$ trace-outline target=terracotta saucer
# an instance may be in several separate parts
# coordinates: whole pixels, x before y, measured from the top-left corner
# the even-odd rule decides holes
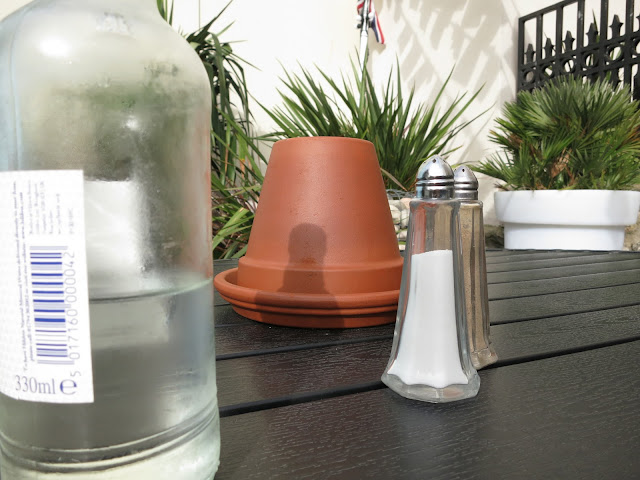
[[[349,294],[313,294],[263,291],[237,285],[237,268],[220,273],[215,277],[214,285],[222,297],[229,302],[237,313],[253,320],[276,325],[315,328],[352,328],[387,324],[395,321],[399,290],[380,292]]]

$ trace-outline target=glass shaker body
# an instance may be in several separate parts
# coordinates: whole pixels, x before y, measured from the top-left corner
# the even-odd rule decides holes
[[[480,369],[496,362],[498,357],[490,341],[490,332],[488,290],[482,203],[477,200],[470,200],[460,199],[460,214],[461,234],[465,297],[465,311],[467,323],[467,336],[472,363],[476,369]]]
[[[0,74],[0,175],[15,172],[82,171],[89,318],[94,399],[92,403],[55,403],[19,400],[0,392],[0,435],[2,479],[49,479],[65,473],[71,479],[210,479],[217,469],[220,448],[214,350],[210,199],[210,130],[211,96],[207,74],[193,49],[158,15],[156,0],[35,0],[0,23],[0,62],[4,66]]]
[[[478,392],[480,380],[470,360],[466,339],[459,231],[459,202],[455,200],[416,198],[410,202],[410,216],[397,319],[390,360],[381,379],[385,384],[404,397],[431,402],[448,402],[475,396]]]
[[[475,368],[482,368],[497,361],[497,357],[490,340],[490,329],[488,291],[482,202],[478,200],[478,181],[472,169],[465,165],[461,165],[454,171],[454,197],[461,202],[460,213],[462,252],[462,261],[464,273],[464,282],[469,349],[471,353],[471,358]]]

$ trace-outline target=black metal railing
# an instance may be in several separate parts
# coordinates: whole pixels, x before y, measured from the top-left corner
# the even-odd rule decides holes
[[[640,15],[635,16],[634,7],[634,0],[626,0],[624,22],[616,14],[609,25],[609,0],[601,0],[599,20],[594,12],[594,18],[585,34],[585,0],[567,0],[519,18],[517,91],[533,89],[558,76],[569,74],[584,76],[592,79],[609,77],[614,86],[622,82],[631,87],[634,99],[640,99],[640,70],[637,66],[640,62],[640,28],[636,29],[636,19],[640,20]],[[564,28],[565,12],[567,7],[577,4],[577,18],[574,37],[574,32]],[[555,32],[542,43],[545,32],[543,29],[544,17],[551,18],[555,12]],[[525,29],[528,22],[535,22],[535,46],[530,43],[525,47]]]

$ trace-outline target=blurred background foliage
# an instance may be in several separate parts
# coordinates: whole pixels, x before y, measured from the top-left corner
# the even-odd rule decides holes
[[[220,40],[230,25],[217,29],[220,17],[231,2],[228,2],[214,18],[197,31],[183,35],[199,56],[208,75],[212,91],[211,148],[212,221],[214,235],[212,241],[213,254],[215,259],[240,257],[245,253],[263,178],[260,167],[266,160],[259,149],[252,131],[252,117],[244,70],[249,65],[234,53],[231,42]],[[161,16],[172,25],[174,8],[172,0],[156,0]]]
[[[449,105],[444,105],[442,97],[450,79],[451,73],[442,85],[431,103],[416,101],[413,88],[407,93],[403,92],[399,65],[390,73],[386,82],[380,89],[376,87],[367,69],[352,64],[352,74],[335,80],[318,68],[314,73],[303,68],[300,75],[286,73],[283,79],[284,91],[279,92],[283,103],[267,112],[280,130],[275,133],[275,138],[288,138],[306,136],[336,136],[358,138],[370,141],[374,144],[387,189],[393,189],[408,192],[413,191],[418,167],[432,155],[438,154],[446,156],[460,147],[451,145],[454,137],[477,117],[465,122],[461,121],[461,117],[478,95],[481,89],[468,97],[466,93],[459,94]]]

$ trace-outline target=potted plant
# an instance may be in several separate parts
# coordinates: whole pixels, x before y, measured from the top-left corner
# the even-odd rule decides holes
[[[282,105],[266,110],[279,130],[269,135],[271,139],[303,137],[349,137],[367,140],[373,143],[383,177],[400,249],[404,249],[408,220],[408,198],[414,190],[417,171],[422,162],[434,154],[447,155],[460,147],[450,145],[456,135],[484,112],[468,121],[461,121],[461,117],[480,93],[480,89],[467,98],[466,92],[459,95],[446,106],[442,97],[451,77],[451,72],[435,95],[432,103],[424,103],[415,99],[413,87],[408,93],[403,92],[399,64],[378,90],[366,68],[360,70],[353,64],[352,75],[336,80],[317,68],[316,76],[304,68],[299,75],[287,73],[283,81],[286,90],[281,91]]]
[[[500,191],[495,194],[496,215],[505,225],[505,248],[517,249],[619,250],[623,247],[625,225],[635,224],[640,204],[640,191],[630,191],[640,183],[640,112],[627,89],[614,87],[606,80],[592,81],[565,75],[532,92],[520,92],[516,101],[505,104],[502,117],[496,120],[497,128],[491,132],[490,140],[500,146],[500,150],[477,167],[477,171],[501,180]]]
[[[434,154],[447,155],[458,148],[450,145],[455,136],[484,112],[466,122],[460,121],[463,114],[480,93],[481,88],[468,98],[464,92],[448,105],[442,106],[442,97],[451,77],[451,72],[437,93],[431,105],[416,101],[413,87],[407,95],[403,91],[399,64],[394,76],[392,72],[379,92],[366,68],[361,71],[353,65],[352,80],[344,75],[338,82],[317,67],[317,76],[302,68],[300,75],[287,73],[283,81],[286,91],[280,92],[283,104],[266,110],[279,130],[268,136],[273,139],[319,136],[359,138],[373,142],[387,189],[395,189],[405,193],[413,190],[418,169],[422,162]]]

